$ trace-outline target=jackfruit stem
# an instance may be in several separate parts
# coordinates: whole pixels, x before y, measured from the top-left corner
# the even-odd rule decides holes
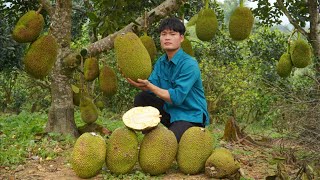
[[[244,5],[244,0],[240,0],[240,7],[243,7]]]
[[[43,5],[41,3],[40,6],[36,12],[38,14],[39,14],[43,7]]]
[[[288,44],[287,53],[290,53],[290,46],[291,42],[290,44],[291,39],[296,32],[298,32],[298,30],[296,29],[294,29],[288,39]],[[299,33],[298,36],[299,38]]]
[[[209,0],[205,0],[205,9],[209,9]]]
[[[147,24],[147,11],[145,11],[144,16],[144,25],[143,32],[144,30],[144,35],[147,35],[147,27],[148,29]]]

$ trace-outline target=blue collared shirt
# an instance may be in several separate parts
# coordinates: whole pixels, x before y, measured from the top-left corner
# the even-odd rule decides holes
[[[148,80],[153,84],[161,88],[169,91],[170,96],[172,103],[165,102],[164,106],[164,110],[169,113],[171,117],[170,122],[181,120],[197,123],[203,123],[203,115],[205,115],[206,120],[205,125],[209,124],[209,117],[207,109],[207,105],[205,97],[201,77],[201,73],[197,61],[187,54],[180,48],[169,62],[166,54],[162,56],[158,59],[150,76]]]

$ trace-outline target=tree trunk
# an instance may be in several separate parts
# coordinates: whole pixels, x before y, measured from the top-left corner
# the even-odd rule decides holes
[[[316,72],[316,78],[319,82],[320,80],[320,63],[319,65],[320,59],[320,36],[319,32],[320,28],[319,19],[319,14],[318,10],[319,7],[317,3],[317,0],[310,0],[308,1],[309,5],[310,23],[310,27],[309,40],[313,48],[313,52],[315,57],[315,63],[314,61]]]
[[[56,132],[64,134],[70,134],[74,136],[78,136],[79,134],[74,119],[74,110],[72,98],[72,93],[71,86],[69,82],[70,78],[69,73],[66,69],[63,68],[63,58],[70,53],[71,29],[71,16],[72,0],[57,0],[56,7],[54,13],[52,14],[51,21],[50,32],[56,39],[60,47],[58,55],[57,60],[51,74],[51,91],[52,99],[51,106],[49,111],[48,120],[46,128],[46,132]]]

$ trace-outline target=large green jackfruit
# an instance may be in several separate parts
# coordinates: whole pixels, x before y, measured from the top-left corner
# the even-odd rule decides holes
[[[105,141],[100,135],[93,133],[83,133],[77,140],[74,146],[71,157],[71,162],[72,168],[77,175],[82,178],[89,178],[94,176],[98,174],[102,167],[105,161],[106,153],[106,145]]]
[[[288,77],[290,74],[292,70],[292,64],[290,56],[288,53],[284,53],[280,58],[280,59],[277,64],[276,68],[277,74],[281,77]]]
[[[234,158],[232,154],[228,149],[222,148],[219,148],[215,149],[207,160],[205,164],[205,174],[209,176],[209,177],[218,178],[227,178],[230,176],[234,174],[240,169],[240,165],[238,161]]]
[[[306,41],[302,39],[297,39],[299,40],[294,41],[291,46],[290,49],[291,60],[294,66],[298,68],[303,68],[311,64],[312,60],[312,51],[310,46]]]
[[[43,16],[39,13],[35,11],[31,10],[24,14],[18,21],[13,30],[12,35],[13,39],[18,42],[21,43],[33,42],[34,41],[38,38],[40,34],[43,29],[44,25],[44,20]]]
[[[114,43],[115,50],[117,61],[118,66],[122,74],[125,78],[129,78],[133,80],[133,81],[137,81],[138,77],[140,79],[147,79],[149,76],[152,70],[152,66],[150,56],[148,52],[137,35],[131,32],[127,32],[129,33],[124,33],[120,34],[115,38]]]
[[[203,41],[208,41],[212,40],[217,31],[218,27],[218,23],[217,18],[214,11],[211,9],[203,9],[198,13],[198,17],[196,23],[196,34],[199,39]]]
[[[144,34],[144,35],[140,37],[140,39],[143,44],[147,50],[150,56],[152,63],[154,63],[156,59],[157,51],[156,46],[154,41],[151,37],[146,34]]]
[[[194,56],[194,53],[191,43],[187,37],[184,37],[184,41],[181,43],[181,47],[185,52],[191,56]]]
[[[84,79],[87,81],[92,81],[98,77],[99,75],[99,65],[98,60],[94,57],[89,57],[91,58],[87,58],[84,63],[84,70],[83,68],[84,75]]]
[[[114,95],[117,91],[118,87],[117,77],[115,71],[111,68],[107,66],[105,66],[100,70],[99,77],[99,86],[102,93],[106,96],[110,96]]]
[[[135,165],[138,160],[138,141],[137,136],[134,131],[129,129],[125,127],[121,127],[113,131],[110,137],[107,142],[106,163],[107,168],[113,173],[118,174],[125,174],[131,171]]]
[[[142,141],[140,146],[139,157],[139,164],[143,171],[152,175],[156,175],[164,173],[170,168],[175,158],[177,152],[178,144],[177,140],[173,132],[162,126],[158,126],[150,132],[145,135]]]
[[[250,9],[246,7],[237,7],[232,13],[230,17],[229,26],[229,32],[232,39],[238,41],[244,40],[244,39],[248,38],[251,32],[253,26],[254,18],[252,13]]]
[[[80,110],[81,118],[85,123],[89,124],[95,122],[97,120],[99,112],[98,113],[98,109],[91,98],[87,96],[83,95],[82,94],[80,101]]]
[[[50,72],[53,66],[56,61],[58,52],[58,45],[55,38],[51,35],[45,35],[43,36],[42,36],[31,44],[26,53],[23,60],[24,66],[25,71],[29,74],[35,78],[40,79],[41,79],[47,76]]]
[[[207,129],[199,127],[192,127],[185,131],[180,140],[179,145],[177,156],[177,160],[179,168],[183,173],[188,174],[196,174],[202,171],[204,171],[205,163],[207,159],[211,154],[213,149],[213,139],[210,132]]]

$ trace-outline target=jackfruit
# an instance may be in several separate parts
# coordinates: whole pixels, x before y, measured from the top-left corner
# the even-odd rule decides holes
[[[73,94],[73,103],[75,106],[79,106],[80,104],[81,92],[79,87],[75,85],[71,84],[71,86]]]
[[[299,40],[294,41],[291,46],[290,49],[291,60],[294,66],[298,68],[303,68],[311,64],[312,60],[312,51],[310,46],[307,42],[302,39],[297,39]]]
[[[179,168],[183,173],[188,174],[196,174],[204,170],[205,164],[206,161],[211,154],[213,149],[213,139],[210,132],[206,129],[201,127],[191,127],[185,131],[180,140],[179,145],[177,156],[177,160]]]
[[[109,67],[108,66],[104,66],[100,71],[99,76],[99,86],[102,93],[106,96],[110,96],[114,95],[117,91],[118,87],[117,77],[115,71]]]
[[[95,133],[91,132],[92,133],[85,133],[80,136],[76,141],[74,147],[72,151],[71,160],[71,164],[72,168],[77,175],[81,178],[89,178],[94,176],[98,174],[102,167],[105,161],[106,153],[106,143],[104,139],[99,135]]]
[[[191,17],[187,24],[188,28],[190,26],[194,26],[196,23],[198,18],[198,14],[195,14],[195,15]]]
[[[52,68],[56,61],[58,52],[58,45],[55,38],[52,35],[48,34],[49,35],[44,35],[42,36],[31,44],[26,53],[23,60],[24,66],[25,71],[29,74],[35,78],[40,79],[41,79],[47,76],[50,72]]]
[[[71,53],[67,55],[63,60],[64,65],[67,67],[72,69],[77,67],[81,62],[80,55],[76,53]]]
[[[173,132],[169,130],[163,126],[159,126],[152,130],[144,136],[140,146],[139,157],[139,162],[140,166],[143,171],[152,175],[158,175],[166,172],[171,166],[175,158],[177,152],[178,144],[177,140]]]
[[[184,41],[181,43],[181,47],[185,52],[191,56],[194,56],[194,53],[191,43],[187,37],[184,37]]]
[[[157,51],[155,43],[153,39],[145,33],[144,35],[140,37],[140,39],[143,44],[147,50],[150,56],[152,63],[154,63],[156,59]]]
[[[18,42],[21,43],[33,42],[34,41],[38,38],[40,34],[43,29],[44,25],[44,20],[43,16],[39,13],[35,11],[31,10],[24,14],[18,21],[13,30],[12,35],[13,39]]]
[[[125,78],[129,78],[134,81],[137,81],[138,77],[140,79],[147,79],[151,73],[152,67],[150,56],[148,52],[137,35],[132,32],[127,32],[129,33],[124,33],[120,34],[115,38],[114,43],[116,57],[118,66],[122,74]]]
[[[199,39],[203,41],[208,41],[212,40],[217,31],[218,27],[218,23],[217,18],[214,11],[211,9],[203,9],[199,12],[198,17],[196,23],[196,34]]]
[[[151,106],[139,106],[141,107],[136,107],[132,108],[125,113],[122,117],[122,119],[125,125],[126,126],[131,129],[138,130],[144,130],[151,129],[157,126],[160,122],[160,117],[161,117],[160,113],[158,109]]]
[[[87,58],[84,63],[84,70],[83,68],[84,75],[84,79],[87,81],[92,81],[98,77],[99,75],[99,65],[98,60],[94,57],[89,57],[91,58]]]
[[[98,116],[98,110],[92,99],[90,97],[83,95],[82,96],[80,100],[80,110],[81,118],[84,122],[89,124],[95,122],[97,120]]]
[[[138,141],[137,136],[134,131],[129,129],[126,127],[120,127],[113,131],[111,135],[107,141],[106,165],[109,170],[113,173],[118,174],[125,174],[131,171],[135,165],[138,160]]]
[[[104,107],[105,106],[103,101],[101,100],[97,100],[95,103],[97,108],[99,108],[101,111]]]
[[[288,77],[290,74],[292,70],[292,63],[290,58],[290,54],[286,53],[284,53],[280,58],[276,67],[277,74],[281,77]]]
[[[229,26],[229,32],[232,39],[236,41],[240,41],[245,39],[248,38],[251,32],[253,26],[254,18],[252,13],[250,9],[246,7],[237,7],[232,13],[230,17]]]
[[[218,148],[216,149],[215,149],[207,160],[205,164],[205,174],[210,177],[217,178],[227,178],[232,175],[238,172],[239,168],[240,170],[240,165],[238,161],[234,159],[234,158],[232,154],[228,149],[222,148]]]

